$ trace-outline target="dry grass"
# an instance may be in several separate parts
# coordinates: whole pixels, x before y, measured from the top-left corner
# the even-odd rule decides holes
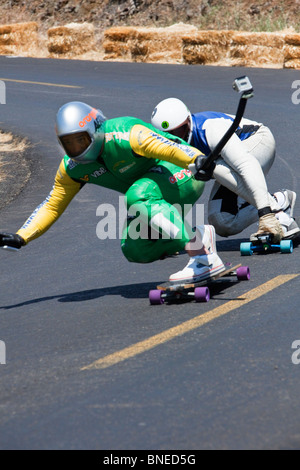
[[[242,66],[270,68],[280,68],[284,67],[297,68],[300,57],[300,34],[291,33],[291,31],[278,33],[266,32],[245,32],[225,30],[221,31],[210,30],[201,31],[192,26],[181,23],[167,28],[148,28],[116,27],[106,30],[104,34],[103,48],[105,53],[104,60],[118,60],[136,62],[143,62],[201,64],[235,66]],[[286,45],[285,40],[286,34],[291,45]]]
[[[166,28],[119,27],[111,28],[105,31],[104,36],[103,46],[105,54],[104,57],[105,60],[126,60],[135,62],[178,63],[182,63],[182,35],[188,32],[193,33],[198,30],[194,26],[178,23]]]
[[[193,34],[185,35],[182,38],[182,56],[184,63],[191,64],[215,64],[215,63],[227,65],[229,54],[230,45],[232,40],[233,31],[216,31],[211,30],[207,31],[198,31]]]
[[[291,0],[254,1],[244,0],[176,0],[140,0],[136,1],[124,0],[64,0],[60,1],[46,0],[31,0],[26,2],[5,0],[0,0],[0,15],[2,23],[12,23],[24,21],[38,21],[45,31],[51,27],[79,21],[93,23],[103,31],[112,26],[131,26],[166,27],[179,22],[192,24],[201,29],[264,31],[277,31],[293,26],[296,32],[300,30],[299,1]],[[136,8],[132,8],[135,3]]]
[[[21,152],[25,151],[28,147],[29,145],[26,139],[15,138],[11,133],[5,133],[1,131],[0,132],[0,155],[3,153],[15,151]]]
[[[95,29],[93,24],[87,23],[72,23],[64,26],[53,27],[48,30],[48,50],[51,57],[56,57],[60,55],[69,56],[78,56],[87,52],[93,51],[95,47]]]
[[[38,30],[38,24],[34,22],[30,22],[28,23],[19,23],[11,25],[0,25],[0,53],[3,54],[15,53],[19,50],[27,49],[29,45],[34,44],[36,47],[38,40],[37,34]]]
[[[8,157],[9,154],[16,153],[20,154],[25,152],[25,150],[30,146],[26,139],[16,138],[10,133],[5,133],[0,130],[0,181],[3,181],[6,177],[8,173],[7,169],[10,167],[11,163]]]
[[[299,68],[300,48],[300,34],[295,32],[290,28],[280,32],[253,32],[230,30],[200,30],[196,26],[180,22],[168,27],[114,27],[106,29],[101,36],[93,23],[72,23],[48,28],[47,37],[41,33],[37,22],[0,25],[0,54],[21,55],[27,57],[43,57],[77,59],[97,61],[107,60],[136,62],[202,64],[236,66],[253,66],[277,68],[284,67]]]
[[[45,48],[45,38],[40,33],[38,23],[34,22],[24,22],[22,23],[4,24],[0,25],[0,54],[22,55],[28,57],[45,57],[47,56]]]

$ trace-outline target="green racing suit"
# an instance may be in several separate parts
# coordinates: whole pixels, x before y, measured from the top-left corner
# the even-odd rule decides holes
[[[196,180],[188,168],[188,164],[192,163],[201,152],[177,138],[158,130],[141,120],[131,117],[108,119],[103,123],[104,137],[104,144],[97,162],[85,164],[77,163],[66,155],[62,160],[57,171],[53,188],[46,200],[38,206],[17,233],[24,238],[25,244],[45,233],[64,211],[70,202],[85,184],[93,184],[114,190],[124,194],[129,216],[123,229],[121,248],[126,258],[131,262],[148,263],[182,250],[192,237],[190,228],[184,220],[184,204],[194,205],[204,191],[204,183]],[[147,236],[136,237],[135,223],[138,219],[141,224],[149,228]]]

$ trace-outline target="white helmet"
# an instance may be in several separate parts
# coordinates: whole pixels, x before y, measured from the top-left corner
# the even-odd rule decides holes
[[[160,102],[153,110],[151,118],[151,124],[159,130],[165,131],[182,138],[189,143],[191,142],[192,134],[192,126],[193,126],[191,113],[185,104],[180,100],[176,98],[169,98]]]
[[[75,101],[67,103],[60,108],[57,112],[55,129],[59,142],[68,156],[73,160],[79,163],[91,163],[96,161],[99,156],[104,139],[103,123],[106,119],[102,112],[82,102]]]

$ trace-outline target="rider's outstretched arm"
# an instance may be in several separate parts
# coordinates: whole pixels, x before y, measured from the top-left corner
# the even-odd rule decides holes
[[[63,161],[62,161],[57,171],[53,188],[48,197],[35,210],[18,231],[17,235],[23,238],[25,244],[37,238],[47,231],[51,226],[59,217],[64,211],[73,198],[83,186],[69,177],[66,172]]]

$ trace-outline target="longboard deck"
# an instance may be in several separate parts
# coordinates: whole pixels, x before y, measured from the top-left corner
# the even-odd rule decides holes
[[[192,283],[173,284],[173,283],[168,282],[161,284],[156,287],[158,290],[169,291],[176,291],[181,290],[192,289],[214,282],[214,281],[223,277],[234,275],[236,270],[243,265],[239,264],[234,266],[230,265],[228,268],[212,277],[196,282]]]

